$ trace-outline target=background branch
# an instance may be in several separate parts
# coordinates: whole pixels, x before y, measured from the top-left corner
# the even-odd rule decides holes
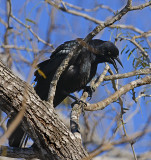
[[[122,87],[117,91],[109,97],[100,102],[99,102],[95,104],[88,104],[86,108],[85,106],[85,110],[90,111],[101,110],[103,109],[111,103],[116,101],[120,96],[126,93],[130,90],[134,88],[138,87],[142,85],[150,84],[151,82],[151,76],[147,76],[144,78],[133,81],[126,85]]]

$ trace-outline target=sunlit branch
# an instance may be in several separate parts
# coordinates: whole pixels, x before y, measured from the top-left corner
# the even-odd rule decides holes
[[[85,108],[85,110],[90,111],[101,110],[108,106],[110,103],[114,102],[120,97],[124,94],[128,92],[128,91],[132,89],[143,85],[150,84],[151,82],[151,76],[147,76],[144,78],[133,81],[126,85],[122,87],[117,91],[109,97],[97,103],[93,104],[88,104]]]
[[[131,72],[126,73],[122,74],[118,74],[106,76],[104,77],[104,81],[106,81],[118,79],[128,78],[134,76],[140,75],[144,75],[151,74],[151,68],[145,68],[147,69],[142,69]]]

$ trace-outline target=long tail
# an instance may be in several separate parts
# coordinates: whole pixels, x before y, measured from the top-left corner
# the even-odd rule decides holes
[[[50,82],[51,82],[56,70],[57,64],[55,67],[55,62],[51,62],[50,59],[43,62],[38,65],[39,69],[35,72],[36,79],[35,77],[36,84],[34,88],[38,96],[43,100],[48,100],[48,95],[50,87]],[[9,141],[9,145],[12,147],[20,147],[22,146],[22,142],[25,140],[25,135],[26,135],[23,130],[20,124],[15,130],[11,136],[10,135]],[[57,95],[55,95],[54,102],[54,107],[55,107],[63,101],[67,96],[66,94],[62,94],[61,91],[62,90],[58,90]],[[7,125],[9,126],[12,121],[13,121],[14,117],[13,116],[8,120]],[[60,63],[59,61],[58,64]]]
[[[26,136],[26,135],[21,126],[21,124],[20,124],[11,135],[8,140],[10,148],[11,147],[16,147],[21,148]],[[7,127],[9,127],[14,119],[13,115],[8,121],[7,123]]]

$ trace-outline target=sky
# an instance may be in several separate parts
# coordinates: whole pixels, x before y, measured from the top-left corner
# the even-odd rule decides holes
[[[83,18],[66,13],[55,9],[41,0],[33,0],[29,1],[22,0],[20,1],[16,0],[12,0],[12,10],[13,14],[25,24],[30,25],[33,30],[37,33],[39,37],[45,40],[48,38],[47,32],[49,24],[51,24],[51,19],[50,14],[53,9],[55,16],[54,31],[49,35],[50,43],[54,45],[54,49],[55,48],[64,42],[80,37],[85,37],[90,32],[97,26],[96,24],[87,20]],[[151,29],[151,25],[150,21],[151,17],[151,8],[147,8],[140,11],[136,11],[130,12],[126,15],[118,22],[114,24],[120,24],[133,25],[143,31],[147,31]],[[126,126],[129,134],[134,131],[138,131],[141,126],[146,123],[147,118],[151,111],[149,108],[150,103],[146,104],[144,109],[143,104],[147,102],[142,99],[140,104],[135,104],[125,116],[124,114],[124,119],[126,119],[128,115],[139,107],[139,111],[134,117]],[[129,42],[125,41],[118,41],[117,45],[120,51],[121,52],[126,45],[127,47],[121,55],[120,53],[120,58],[123,64],[124,68],[119,67],[119,73],[123,73],[133,71],[134,69],[132,65],[133,60],[136,56],[136,52],[133,53],[128,60],[128,56],[131,50],[132,50],[136,47]],[[115,11],[119,11],[126,3],[126,0],[91,0],[87,1],[81,0],[67,0],[65,1],[81,7],[88,8],[94,8],[96,4],[101,4],[109,6]],[[24,29],[18,30],[19,23],[18,25],[12,18],[10,24],[15,31],[22,32],[23,34],[22,38],[19,36],[14,39],[13,34],[9,40],[9,44],[14,44],[14,40],[21,46],[25,46],[31,48],[32,46],[27,38],[27,37],[31,37],[33,39],[33,43],[37,44],[37,40],[33,36],[26,28],[22,27]],[[114,42],[116,35],[121,32],[119,28],[118,32],[117,29],[107,28],[104,30],[95,37],[96,38],[104,40],[110,40]],[[25,64],[20,63],[16,61],[13,64],[14,70],[18,71],[23,80],[27,80],[28,75],[30,68]],[[94,17],[99,20],[103,21],[110,17],[114,15],[114,14],[105,9],[94,12],[82,12]],[[105,98],[109,95],[102,93],[102,90],[105,90],[104,86],[100,86],[97,91],[96,97],[90,102],[96,102]],[[7,20],[5,16],[6,11],[5,0],[0,0],[0,18],[6,21]],[[23,51],[19,53],[29,61],[32,62],[34,58],[33,52],[30,52]],[[5,28],[0,22],[0,46],[3,42],[2,40],[5,32]],[[135,77],[124,80],[119,80],[119,83],[122,85],[126,84],[135,79]],[[136,147],[136,152],[140,153],[150,149],[145,147],[137,148],[137,143]],[[37,46],[38,50],[42,50],[45,46],[43,43],[39,42]],[[133,0],[133,4],[137,5],[144,2],[143,0]],[[100,64],[98,68],[99,73],[103,71],[104,64]],[[131,94],[126,95],[126,100],[132,101],[131,98]],[[12,50],[15,58],[19,55],[16,51],[17,50]],[[147,141],[151,139],[149,135],[142,140]],[[49,59],[50,53],[46,53],[44,57]],[[26,20],[29,19],[36,23],[36,25]],[[144,47],[147,46],[146,42],[141,42]],[[127,31],[123,31],[123,36],[127,35]],[[128,101],[123,103],[126,107],[129,103]],[[108,114],[114,117],[114,111]],[[103,120],[104,124],[108,123],[108,120]],[[120,107],[116,103],[117,111]],[[130,31],[130,34],[134,35],[134,32]],[[113,87],[109,83],[108,88]],[[148,92],[150,93],[150,89],[147,87]],[[112,88],[110,94],[114,92]],[[126,51],[129,49],[130,50],[127,54]],[[108,108],[102,112],[106,112]],[[138,142],[138,143],[142,143],[142,141]],[[31,81],[32,83],[34,76]],[[41,59],[38,61],[42,61]],[[101,127],[105,127],[104,125]]]

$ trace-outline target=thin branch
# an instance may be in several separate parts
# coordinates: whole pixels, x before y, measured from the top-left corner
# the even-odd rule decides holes
[[[151,30],[149,30],[149,31],[141,33],[141,34],[137,36],[136,35],[131,39],[135,39],[145,37],[145,38],[151,36]]]
[[[134,44],[142,53],[144,57],[145,57],[147,62],[148,62],[148,63],[151,68],[151,62],[149,56],[142,46],[137,43],[135,39],[140,37],[144,37],[142,36],[146,37],[147,35],[142,33],[142,35],[136,36],[135,36],[131,39],[122,37],[121,39],[127,40]],[[148,35],[150,32],[149,30],[149,32]],[[148,36],[150,36],[149,34]]]
[[[53,45],[49,43],[48,43],[42,39],[32,30],[31,26],[25,24],[14,16],[15,15],[11,14],[11,17],[17,22],[21,25],[28,29],[32,34],[32,35],[38,39],[38,41],[39,41],[45,44],[46,45],[51,46],[49,47],[53,47]]]
[[[4,36],[4,44],[7,45],[8,43],[8,39],[9,33],[12,28],[11,26],[10,28],[10,21],[11,7],[11,0],[7,0],[6,3],[6,7],[7,15],[6,13],[7,17],[7,26]],[[5,49],[5,54],[7,55],[7,59],[6,63],[7,61],[7,65],[10,69],[12,66],[12,57],[10,53],[10,50],[9,49]]]
[[[4,28],[8,28],[8,24],[2,19],[0,17],[0,23],[1,23],[6,27]]]
[[[21,46],[11,45],[6,45],[2,44],[0,47],[0,48],[11,49],[21,50],[29,52],[37,52],[35,53],[40,52],[38,50],[34,50],[30,48],[26,48],[25,46]]]
[[[104,77],[104,81],[106,81],[118,79],[128,78],[134,76],[140,75],[144,75],[151,74],[151,68],[146,68],[148,69],[142,69],[131,72],[126,73],[122,74],[118,74],[106,76]]]
[[[90,160],[94,157],[95,157],[99,154],[105,151],[111,150],[112,149],[117,145],[128,143],[132,141],[142,137],[143,136],[147,133],[150,133],[151,131],[149,128],[148,130],[148,124],[150,123],[147,123],[144,127],[142,131],[135,133],[132,135],[130,135],[127,137],[122,138],[122,139],[111,142],[107,142],[102,144],[96,149],[90,153],[88,157],[81,159],[84,160]],[[150,117],[148,122],[150,122],[150,119],[151,117]]]
[[[126,137],[128,137],[128,135],[126,131],[124,120],[123,116],[124,112],[123,105],[123,101],[120,95],[119,100],[119,102],[121,109],[120,119],[122,124],[124,135]],[[135,160],[137,160],[136,154],[134,150],[134,145],[133,147],[134,142],[133,144],[134,141],[130,141],[129,143],[130,143],[133,153],[134,157]],[[116,85],[115,80],[112,80],[113,87],[115,91],[118,91],[118,85]],[[113,75],[113,73],[109,70],[111,75]],[[118,84],[118,79],[117,82]]]
[[[127,3],[127,7],[130,8],[131,8],[132,4],[132,0],[128,0]]]
[[[138,99],[140,99],[142,97],[151,97],[151,95],[148,95],[143,93],[139,95],[135,100],[137,103]]]
[[[90,40],[102,30],[107,27],[111,25],[117,21],[119,21],[129,10],[130,12],[130,10],[129,6],[126,5],[121,11],[114,16],[109,19],[105,22],[98,26],[91,32],[89,33],[85,39],[85,41],[86,41]]]
[[[149,84],[151,83],[151,76],[147,76],[144,78],[133,81],[126,85],[122,87],[117,91],[109,97],[105,99],[100,102],[93,104],[89,104],[89,102],[85,108],[85,110],[90,111],[102,110],[111,103],[116,101],[119,97],[126,93],[130,90],[137,87],[144,85]]]
[[[151,5],[151,1],[150,1],[148,2],[147,2],[143,4],[137,6],[133,6],[132,5],[131,10],[141,10],[145,8],[146,7],[150,6]]]
[[[1,146],[0,151],[0,155],[2,156],[6,156],[6,155],[2,155],[5,153],[7,154],[7,158],[8,157],[15,158],[23,158],[28,159],[37,158],[38,156],[35,152],[33,148],[17,148],[13,147],[15,148],[11,147]]]
[[[109,66],[106,62],[106,64],[105,68],[102,74],[96,79],[92,80],[90,86],[94,88],[95,91],[98,86],[99,88],[99,86],[103,81],[106,76],[105,76],[110,67]]]
[[[77,6],[66,2],[63,2],[64,4],[68,6],[77,10],[88,12],[91,12],[96,11],[101,8],[104,9],[106,9],[111,12],[114,13],[114,12],[110,7],[105,5],[99,4],[95,7],[91,9],[88,9]]]
[[[87,14],[75,11],[76,10],[70,10],[62,7],[57,4],[56,5],[53,1],[47,0],[45,0],[46,2],[58,9],[64,12],[66,12],[77,16],[82,17],[95,23],[99,25],[101,25],[105,22],[103,21],[102,21],[90,16]],[[117,25],[113,24],[107,27],[114,28],[129,29],[134,31],[135,32],[139,33],[140,34],[144,32],[139,29],[131,25],[115,24]]]

